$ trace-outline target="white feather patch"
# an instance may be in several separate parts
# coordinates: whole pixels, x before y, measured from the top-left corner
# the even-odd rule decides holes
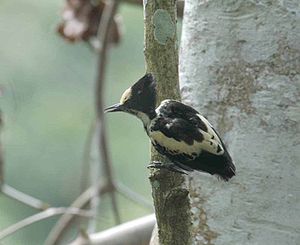
[[[211,153],[216,155],[220,155],[224,154],[224,150],[220,139],[213,129],[213,126],[209,123],[207,119],[200,114],[196,114],[207,127],[207,133],[199,128],[200,133],[202,134],[204,138],[202,142],[195,141],[190,145],[183,141],[178,141],[173,138],[166,137],[162,132],[156,131],[150,131],[149,137],[156,141],[162,146],[172,151],[176,151],[190,155],[192,155],[192,153],[196,153],[198,155],[204,150]],[[172,100],[167,99],[161,102],[160,106],[156,110],[156,112],[159,116],[160,108],[164,106]],[[170,128],[171,125],[166,124],[166,128]]]
[[[125,90],[121,97],[120,102],[120,104],[124,104],[131,96],[132,92],[131,88],[127,88],[129,89]]]
[[[197,114],[197,115],[206,126],[207,128],[207,132],[205,132],[200,129],[199,130],[202,134],[204,137],[204,142],[205,145],[203,149],[211,153],[218,155],[222,155],[224,152],[221,141],[217,134],[215,132],[212,125],[209,122],[206,118],[199,114]],[[218,148],[222,149],[218,152]]]
[[[166,148],[170,151],[172,151],[180,153],[184,153],[192,156],[193,153],[196,153],[198,156],[201,152],[201,143],[194,141],[192,145],[189,145],[183,141],[178,141],[173,138],[170,138],[164,135],[162,132],[158,131],[151,131],[150,130],[149,135],[153,143],[155,144],[154,140],[155,141],[160,145]]]
[[[156,109],[157,110],[155,110],[158,115],[160,114],[160,111],[161,107],[166,106],[164,105],[168,103],[172,100],[168,99],[165,99],[167,100],[163,100],[160,104]]]

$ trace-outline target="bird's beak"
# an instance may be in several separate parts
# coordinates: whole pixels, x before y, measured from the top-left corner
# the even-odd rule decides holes
[[[108,107],[103,111],[106,113],[111,112],[124,111],[125,107],[121,104],[119,103]]]

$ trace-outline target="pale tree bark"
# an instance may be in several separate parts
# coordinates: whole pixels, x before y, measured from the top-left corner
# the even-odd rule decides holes
[[[299,150],[300,136],[299,132],[300,110],[300,13],[299,0],[288,0],[277,1],[261,0],[257,1],[243,0],[226,1],[218,0],[186,0],[183,26],[180,63],[180,77],[182,97],[185,102],[194,106],[204,114],[220,132],[228,146],[237,167],[237,175],[228,184],[204,174],[194,174],[191,183],[194,244],[264,245],[299,244],[300,224],[299,214],[300,210],[300,167]]]
[[[145,55],[147,71],[153,74],[157,80],[158,104],[163,100],[168,98],[179,99],[178,78],[178,56],[176,28],[176,0],[146,0],[144,4],[145,36]],[[184,177],[180,174],[171,172],[167,170],[151,170],[149,179],[151,183],[157,223],[159,240],[160,244],[166,245],[170,244],[175,245],[189,244],[190,240],[190,207],[188,195],[188,191],[184,185]],[[168,162],[152,148],[151,161]],[[155,241],[151,244],[158,244]],[[157,241],[157,239],[152,240]]]

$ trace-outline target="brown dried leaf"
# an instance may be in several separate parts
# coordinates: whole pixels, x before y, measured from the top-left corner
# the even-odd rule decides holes
[[[87,41],[91,38],[97,36],[97,33],[102,14],[106,4],[102,1],[80,0],[66,0],[66,4],[63,11],[62,16],[62,22],[58,26],[57,30],[60,35],[70,42]],[[119,43],[121,36],[120,23],[115,16],[115,18],[111,27],[110,39],[109,42],[115,44]]]

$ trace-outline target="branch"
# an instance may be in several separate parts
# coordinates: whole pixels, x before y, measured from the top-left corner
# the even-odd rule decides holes
[[[100,156],[102,157],[103,163],[103,172],[107,179],[109,185],[115,190],[115,185],[113,181],[112,166],[110,156],[108,152],[108,146],[107,142],[106,129],[104,117],[104,105],[103,101],[105,73],[107,61],[107,55],[110,26],[111,26],[113,19],[118,7],[119,1],[111,0],[106,5],[101,19],[100,24],[98,31],[98,37],[100,45],[98,56],[98,72],[96,80],[95,95],[95,105],[97,118],[96,124],[99,131],[99,142],[98,144]],[[113,212],[114,212],[116,223],[120,223],[120,217],[117,206],[115,193],[113,190],[110,194],[111,196]]]
[[[116,223],[120,223],[120,217],[116,201],[115,193],[116,187],[113,178],[112,169],[112,165],[108,150],[106,132],[105,123],[103,113],[104,106],[103,105],[103,90],[105,78],[105,73],[107,61],[107,54],[109,47],[109,40],[111,33],[111,28],[118,5],[118,1],[108,1],[104,6],[98,28],[97,39],[92,42],[89,42],[90,47],[97,51],[98,55],[98,67],[97,71],[95,102],[96,100],[96,124],[92,130],[93,134],[89,133],[88,141],[85,148],[85,155],[84,160],[86,161],[90,156],[86,154],[90,152],[92,138],[96,136],[99,140],[98,145],[99,156],[102,156],[102,168],[108,185],[110,185],[112,190],[110,193],[113,212],[115,216]],[[91,208],[94,212],[96,218],[96,215],[99,203],[100,197],[97,190],[96,191],[90,202]],[[99,180],[99,171],[97,169],[90,167],[92,182],[94,184]],[[93,231],[96,225],[95,219],[90,222],[88,231]]]
[[[96,129],[95,121],[93,120],[88,130],[88,131],[85,142],[84,147],[83,155],[82,160],[81,172],[80,183],[80,188],[81,188],[80,192],[82,192],[87,189],[90,184],[87,179],[88,179],[89,175],[89,171],[91,159],[91,151],[94,135],[95,137],[95,127]]]
[[[33,208],[41,210],[44,210],[50,207],[50,205],[42,201],[22,192],[17,190],[14,188],[4,183],[4,159],[1,139],[0,137],[0,193],[2,193],[8,197],[16,200]],[[0,110],[0,134],[3,126],[3,123],[2,114]],[[1,137],[1,133],[0,136]]]
[[[139,204],[144,207],[150,210],[153,210],[153,206],[147,199],[140,195],[135,192],[128,187],[123,184],[119,182],[116,185],[117,190],[120,195],[121,193],[121,195],[135,203]]]
[[[70,208],[60,207],[58,208],[50,208],[42,212],[35,214],[20,221],[1,231],[0,232],[0,240],[1,240],[10,235],[21,229],[34,223],[48,218],[56,215],[65,214],[70,214],[87,217],[90,217],[91,215],[89,211],[79,209],[75,208]]]
[[[40,210],[44,210],[50,207],[50,205],[36,198],[22,192],[6,184],[2,184],[1,188],[1,192],[8,197],[16,200],[33,208]]]
[[[177,20],[176,11],[176,1],[162,0],[149,0],[144,2],[145,36],[145,56],[147,67],[147,72],[152,73],[155,77],[157,81],[157,90],[158,104],[164,99],[180,99],[178,77],[178,54],[177,45],[176,24]],[[191,221],[188,191],[184,185],[185,178],[180,174],[164,170],[151,170],[149,179],[152,187],[152,192],[158,229],[159,243],[164,245],[179,244],[190,244],[190,229]],[[152,147],[151,161],[159,161],[163,163],[169,162]]]
[[[99,182],[101,176],[100,170],[100,166],[104,163],[100,159],[98,148],[98,132],[96,129],[96,123],[94,126],[94,135],[92,136],[91,147],[96,146],[90,149],[89,170],[90,174],[89,172],[90,185],[94,187],[93,192],[90,197],[90,202],[89,200],[88,205],[93,214],[93,217],[89,220],[88,225],[87,231],[88,233],[92,233],[96,231],[97,221],[98,208],[100,204],[101,200],[101,196],[100,191],[102,190],[97,188],[98,185],[101,189],[103,187],[97,183]],[[114,191],[113,187],[112,190],[110,191]],[[106,182],[107,184],[107,179]]]
[[[50,232],[45,242],[45,245],[49,245],[58,244],[59,242],[62,238],[64,231],[67,230],[75,216],[76,215],[70,214],[64,214],[57,222]],[[96,186],[92,186],[90,187],[86,190],[72,203],[70,207],[73,208],[83,209],[90,201],[95,191],[96,190],[100,190],[100,195],[102,195],[112,190],[106,185],[99,181]]]
[[[116,245],[120,244],[125,245],[148,245],[150,240],[152,231],[155,223],[155,216],[152,214],[120,225],[104,231],[97,233],[89,235],[82,233],[80,235],[76,240],[68,245],[88,245],[86,244],[93,245]]]
[[[49,245],[58,244],[62,237],[63,233],[67,230],[75,216],[72,214],[64,214],[57,222],[49,234],[45,242],[45,245]],[[105,195],[103,194],[111,192],[110,186],[103,184],[103,182],[99,181],[97,186],[91,186],[86,190],[72,203],[70,207],[75,208],[81,209],[87,206],[95,191],[95,189],[100,190],[100,195]],[[139,199],[141,203],[145,206],[150,209],[150,204],[137,194],[124,185],[122,184],[117,184],[117,189],[120,194],[131,200],[136,201],[136,199]]]
[[[118,6],[118,1],[113,1],[105,7],[100,23],[98,34],[99,47],[97,49],[99,57],[98,60],[98,71],[96,85],[96,115],[97,113],[96,126],[100,132],[99,139],[100,137],[99,150],[100,154],[103,158],[103,166],[106,179],[106,185],[103,185],[99,182],[88,189],[75,200],[71,206],[81,208],[87,205],[95,192],[100,191],[102,193],[111,192],[112,203],[116,221],[119,223],[120,219],[116,204],[115,195],[116,186],[113,180],[111,165],[111,161],[108,152],[107,140],[106,140],[104,119],[103,112],[103,89],[105,73],[104,75],[106,64],[106,58],[108,46],[109,30],[109,26],[110,26]],[[63,233],[70,225],[74,217],[73,215],[63,215],[51,231],[46,240],[47,245],[57,244],[61,238]],[[138,195],[129,189],[121,185],[117,187],[120,193],[132,200],[137,200],[145,206],[147,205],[145,200],[144,200]],[[97,132],[97,129],[91,129],[86,143],[84,160],[88,160],[88,153],[91,147],[91,140],[93,137],[92,131]]]
[[[101,43],[99,40],[91,38],[87,42],[88,47],[93,51],[98,51],[100,48],[102,44]],[[184,4],[185,4],[184,0],[178,0],[177,3],[177,15],[179,18],[183,18],[184,10]],[[120,0],[121,3],[126,3],[139,6],[142,7],[143,5],[143,0]]]

